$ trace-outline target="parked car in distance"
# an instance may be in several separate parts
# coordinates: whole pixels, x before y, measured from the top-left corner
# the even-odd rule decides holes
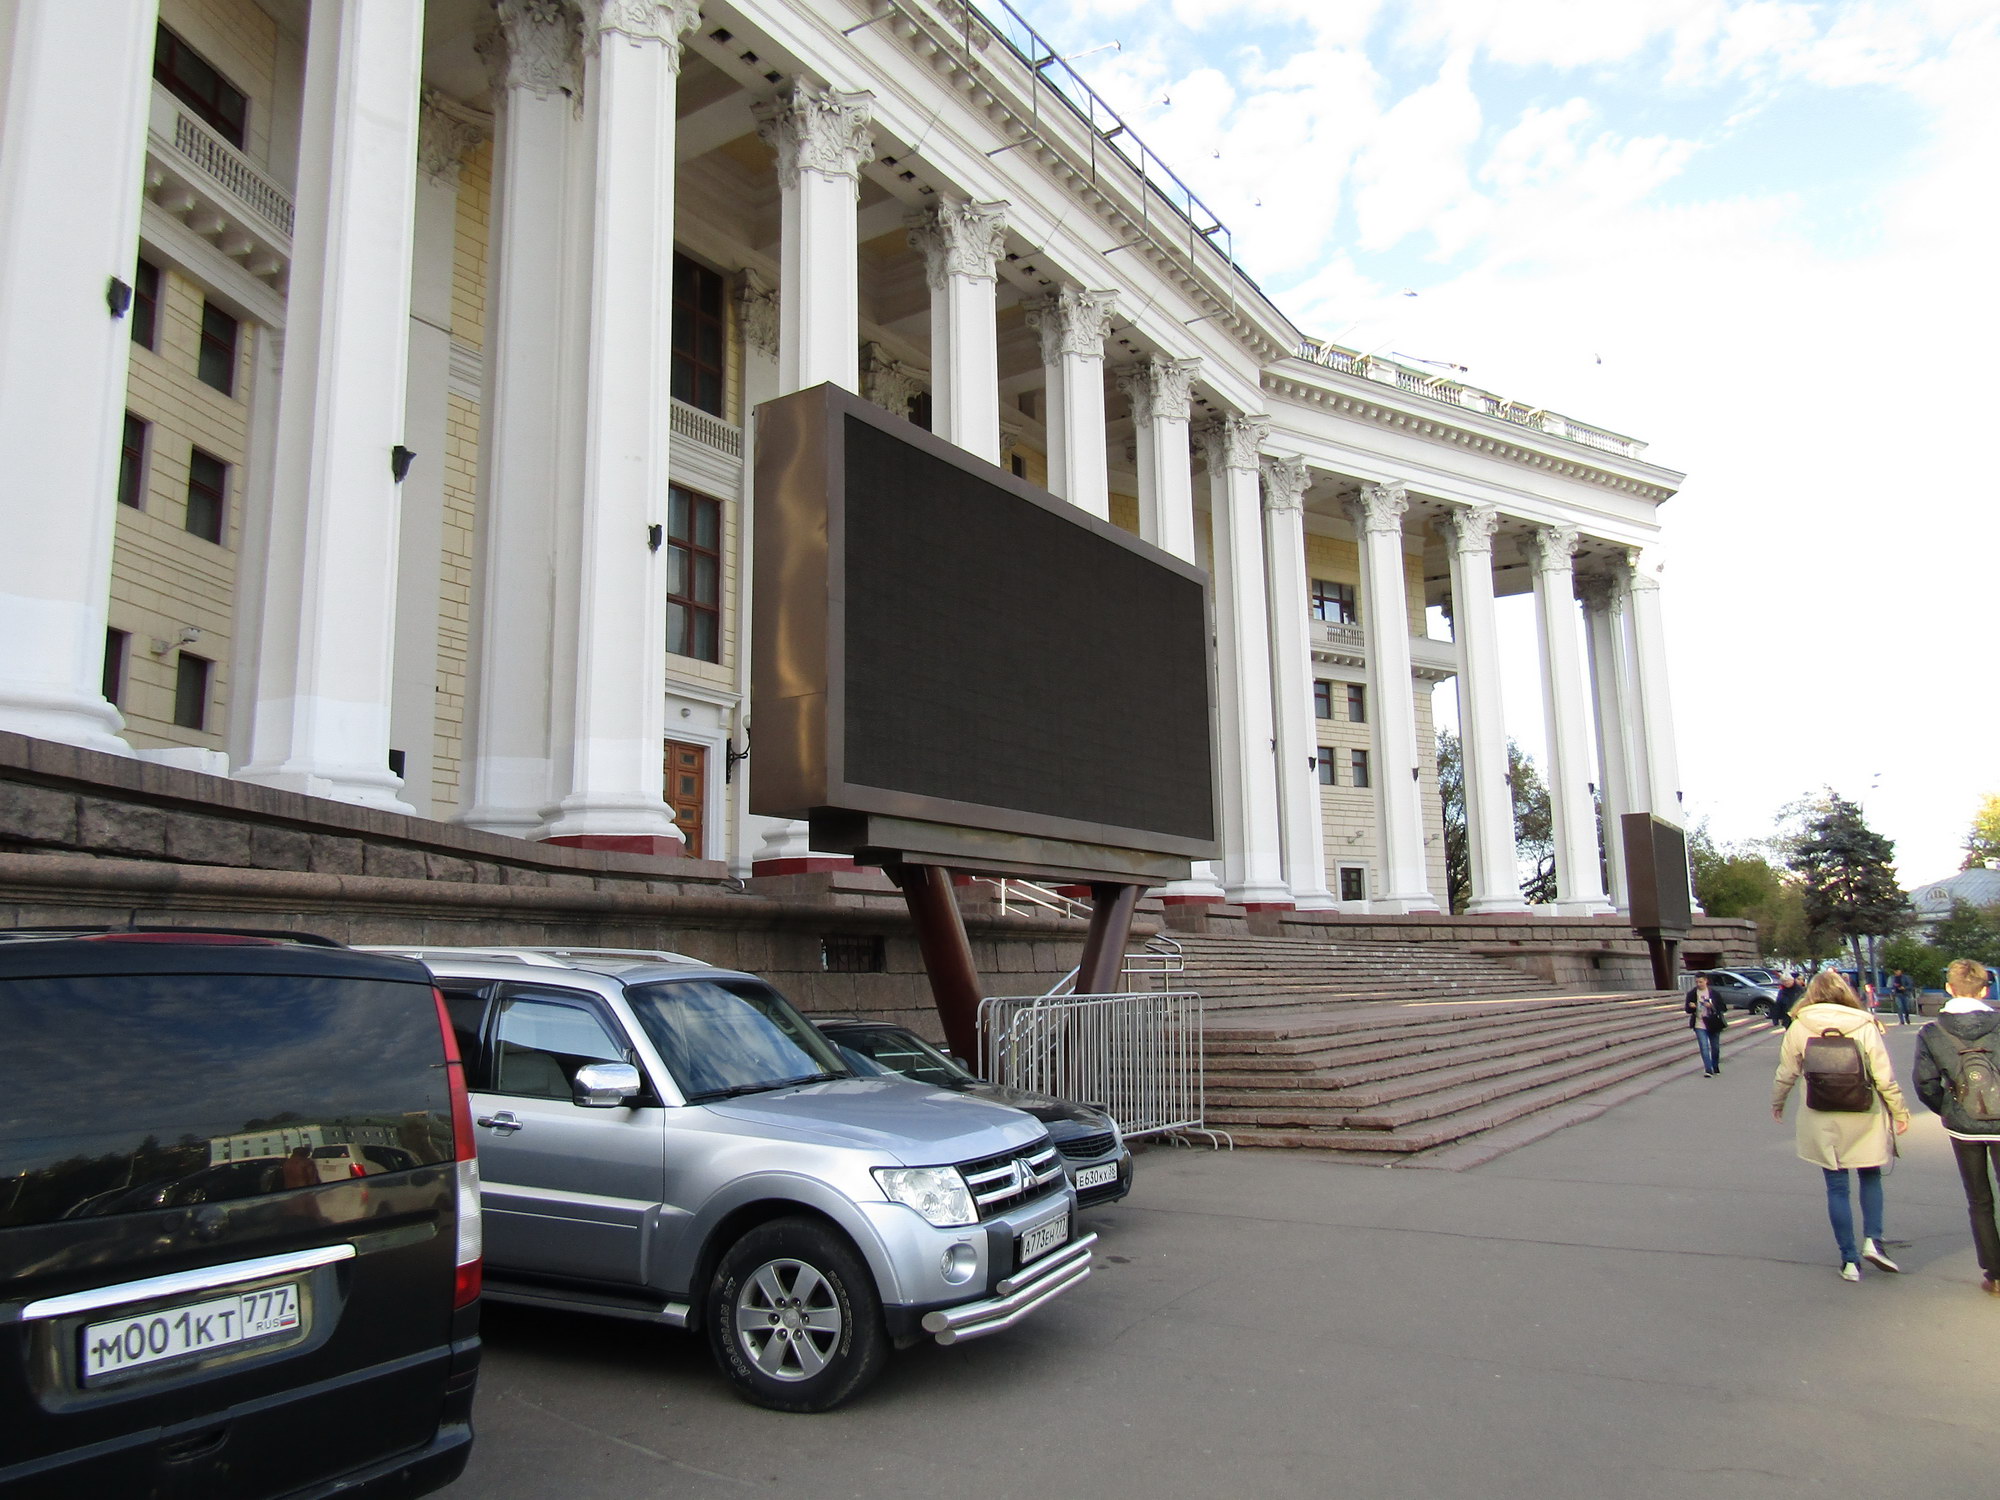
[[[817,1024],[859,1071],[879,1068],[919,1082],[1018,1109],[1043,1122],[1062,1157],[1081,1207],[1119,1201],[1131,1191],[1134,1160],[1114,1119],[1099,1108],[989,1083],[905,1027],[885,1022],[843,1018],[817,1020]]]
[[[128,1496],[377,1500],[426,1494],[455,1480],[467,1461],[477,1366],[480,1216],[468,1097],[444,1008],[422,965],[304,936],[187,929],[0,931],[0,1448],[0,1494],[11,1500]]]
[[[1028,1114],[892,1076],[856,1077],[832,1044],[760,978],[672,954],[599,950],[397,949],[427,964],[444,996],[470,1074],[483,1184],[488,1299],[700,1330],[737,1393],[757,1404],[793,1412],[827,1410],[877,1375],[892,1345],[959,1342],[1009,1327],[1087,1277],[1096,1236],[1075,1233],[1075,1198],[1046,1129]]]

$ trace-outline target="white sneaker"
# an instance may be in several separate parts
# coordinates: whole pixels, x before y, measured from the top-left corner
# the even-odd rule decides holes
[[[1861,1279],[1860,1267],[1854,1263],[1850,1262],[1842,1265],[1839,1272],[1840,1277],[1845,1281],[1858,1283]]]
[[[1871,1239],[1865,1239],[1862,1248],[1863,1257],[1871,1264],[1884,1271],[1895,1273],[1900,1271],[1900,1267]]]

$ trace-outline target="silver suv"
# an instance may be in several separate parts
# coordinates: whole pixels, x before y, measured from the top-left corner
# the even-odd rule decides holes
[[[855,1077],[828,1041],[763,980],[671,953],[600,950],[393,948],[428,965],[443,993],[468,1070],[483,1187],[486,1298],[705,1330],[718,1362],[745,1398],[783,1411],[824,1411],[877,1375],[889,1351],[929,1336],[948,1344],[1006,1328],[1088,1276],[1095,1235],[1074,1237],[1075,1197],[1044,1126],[1024,1113],[895,1077]]]

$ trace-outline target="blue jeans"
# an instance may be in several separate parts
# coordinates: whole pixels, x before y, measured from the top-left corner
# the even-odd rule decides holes
[[[1858,1264],[1860,1256],[1855,1236],[1847,1169],[1823,1169],[1826,1187],[1828,1214],[1840,1251],[1843,1264]],[[1880,1167],[1854,1169],[1858,1176],[1863,1220],[1863,1234],[1868,1239],[1879,1240],[1883,1235],[1884,1199]]]
[[[1699,1026],[1694,1028],[1703,1066],[1705,1073],[1719,1073],[1720,1051],[1720,1034]]]

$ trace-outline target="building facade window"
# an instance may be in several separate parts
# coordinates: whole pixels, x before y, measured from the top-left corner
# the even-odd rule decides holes
[[[724,316],[725,301],[723,276],[681,254],[674,255],[671,369],[671,394],[675,398],[717,416],[724,416],[725,357]]]
[[[155,349],[161,281],[161,273],[158,266],[142,258],[136,263],[130,334],[133,342],[150,350]]]
[[[124,419],[117,492],[119,504],[135,509],[144,509],[147,438],[149,423],[127,411]]]
[[[1336,751],[1330,747],[1320,747],[1316,754],[1316,770],[1318,783],[1323,786],[1337,786],[1335,771],[1335,759]]]
[[[1314,712],[1317,719],[1331,720],[1333,716],[1332,699],[1332,684],[1324,680],[1315,680],[1313,685],[1314,701]]]
[[[1350,751],[1352,773],[1351,784],[1357,788],[1365,788],[1371,786],[1369,768],[1369,751],[1360,749]]]
[[[197,377],[224,395],[233,395],[240,327],[238,320],[212,302],[204,301]]]
[[[248,102],[246,95],[228,82],[219,71],[163,24],[157,28],[153,78],[240,151],[245,146]]]
[[[223,541],[226,507],[228,464],[199,449],[194,449],[191,456],[188,485],[185,528],[189,533],[218,544]]]
[[[179,727],[199,731],[205,731],[212,665],[208,659],[182,651],[177,657],[174,712],[174,723]]]
[[[1339,869],[1340,900],[1344,902],[1360,902],[1366,900],[1366,872],[1362,867],[1344,866]]]
[[[1311,616],[1316,621],[1351,625],[1358,623],[1354,585],[1315,579],[1311,583]]]
[[[1349,684],[1346,689],[1348,718],[1350,722],[1363,723],[1367,721],[1366,702],[1366,688],[1359,684]]]
[[[667,614],[667,648],[670,653],[719,663],[720,573],[720,502],[672,486],[669,498]]]
[[[112,628],[106,631],[105,647],[102,671],[102,694],[106,701],[116,706],[122,706],[126,676],[129,633]]]

